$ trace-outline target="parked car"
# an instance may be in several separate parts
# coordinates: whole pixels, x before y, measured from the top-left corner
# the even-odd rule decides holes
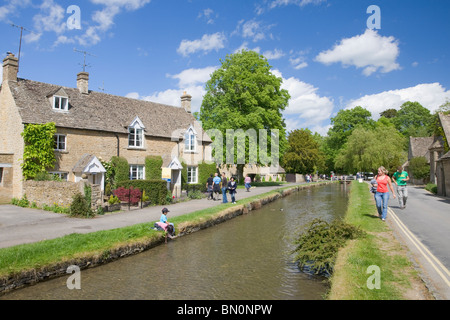
[[[364,172],[363,175],[364,175],[364,179],[368,181],[372,180],[373,178],[374,180],[374,174],[371,172]]]

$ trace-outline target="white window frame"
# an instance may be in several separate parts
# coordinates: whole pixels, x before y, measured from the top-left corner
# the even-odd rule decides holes
[[[138,116],[135,119],[128,128],[128,148],[143,149],[144,147],[144,130],[145,128]]]
[[[63,181],[68,181],[68,172],[63,172],[58,171],[54,172],[49,172],[49,174],[56,175],[58,175],[61,179]]]
[[[53,109],[59,111],[68,111],[68,104],[69,106],[68,99],[69,101],[68,97],[60,96],[55,95],[54,97],[53,95]]]
[[[55,134],[54,136],[54,140],[56,138],[55,142],[55,146],[54,150],[57,151],[66,151],[67,149],[67,136],[64,134]],[[59,148],[61,143],[64,143],[64,149]],[[62,137],[64,141],[62,142],[60,141],[61,139]]]
[[[190,184],[197,184],[198,182],[198,167],[192,166],[188,166],[187,169],[187,183]]]
[[[184,137],[185,141],[185,144],[184,151],[188,153],[192,153],[196,152],[197,148],[197,137],[196,139],[197,134],[196,133],[192,127],[190,127],[186,132]]]
[[[129,176],[130,180],[144,180],[145,178],[145,166],[143,165],[130,165],[129,168],[130,166]]]

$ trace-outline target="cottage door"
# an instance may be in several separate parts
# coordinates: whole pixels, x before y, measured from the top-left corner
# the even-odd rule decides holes
[[[172,195],[178,198],[181,194],[181,170],[172,169],[171,174],[171,189]]]

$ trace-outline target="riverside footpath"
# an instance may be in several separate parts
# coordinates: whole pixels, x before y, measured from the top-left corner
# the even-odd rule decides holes
[[[146,223],[160,220],[162,207],[167,207],[170,211],[167,216],[169,221],[173,217],[182,215],[204,209],[210,208],[221,204],[222,200],[218,201],[203,199],[198,199],[161,206],[155,206],[128,211],[122,211],[110,214],[100,215],[90,219],[69,217],[63,214],[59,214],[38,209],[24,208],[12,205],[0,205],[0,248],[4,248],[22,244],[30,243],[57,238],[74,233],[78,233],[82,234],[125,227],[141,223]],[[237,204],[243,199],[273,191],[279,189],[303,184],[307,183],[288,183],[277,186],[253,187],[249,193],[243,189],[239,189],[236,198]],[[230,197],[227,193],[228,200],[230,201]]]

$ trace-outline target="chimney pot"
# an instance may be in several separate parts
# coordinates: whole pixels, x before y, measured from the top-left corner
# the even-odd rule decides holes
[[[3,61],[3,80],[1,81],[17,81],[18,65],[18,58],[15,57],[13,53],[8,53],[8,55]]]
[[[77,74],[77,87],[82,94],[88,94],[89,92],[88,86],[89,78],[89,73],[87,72],[81,72]]]

